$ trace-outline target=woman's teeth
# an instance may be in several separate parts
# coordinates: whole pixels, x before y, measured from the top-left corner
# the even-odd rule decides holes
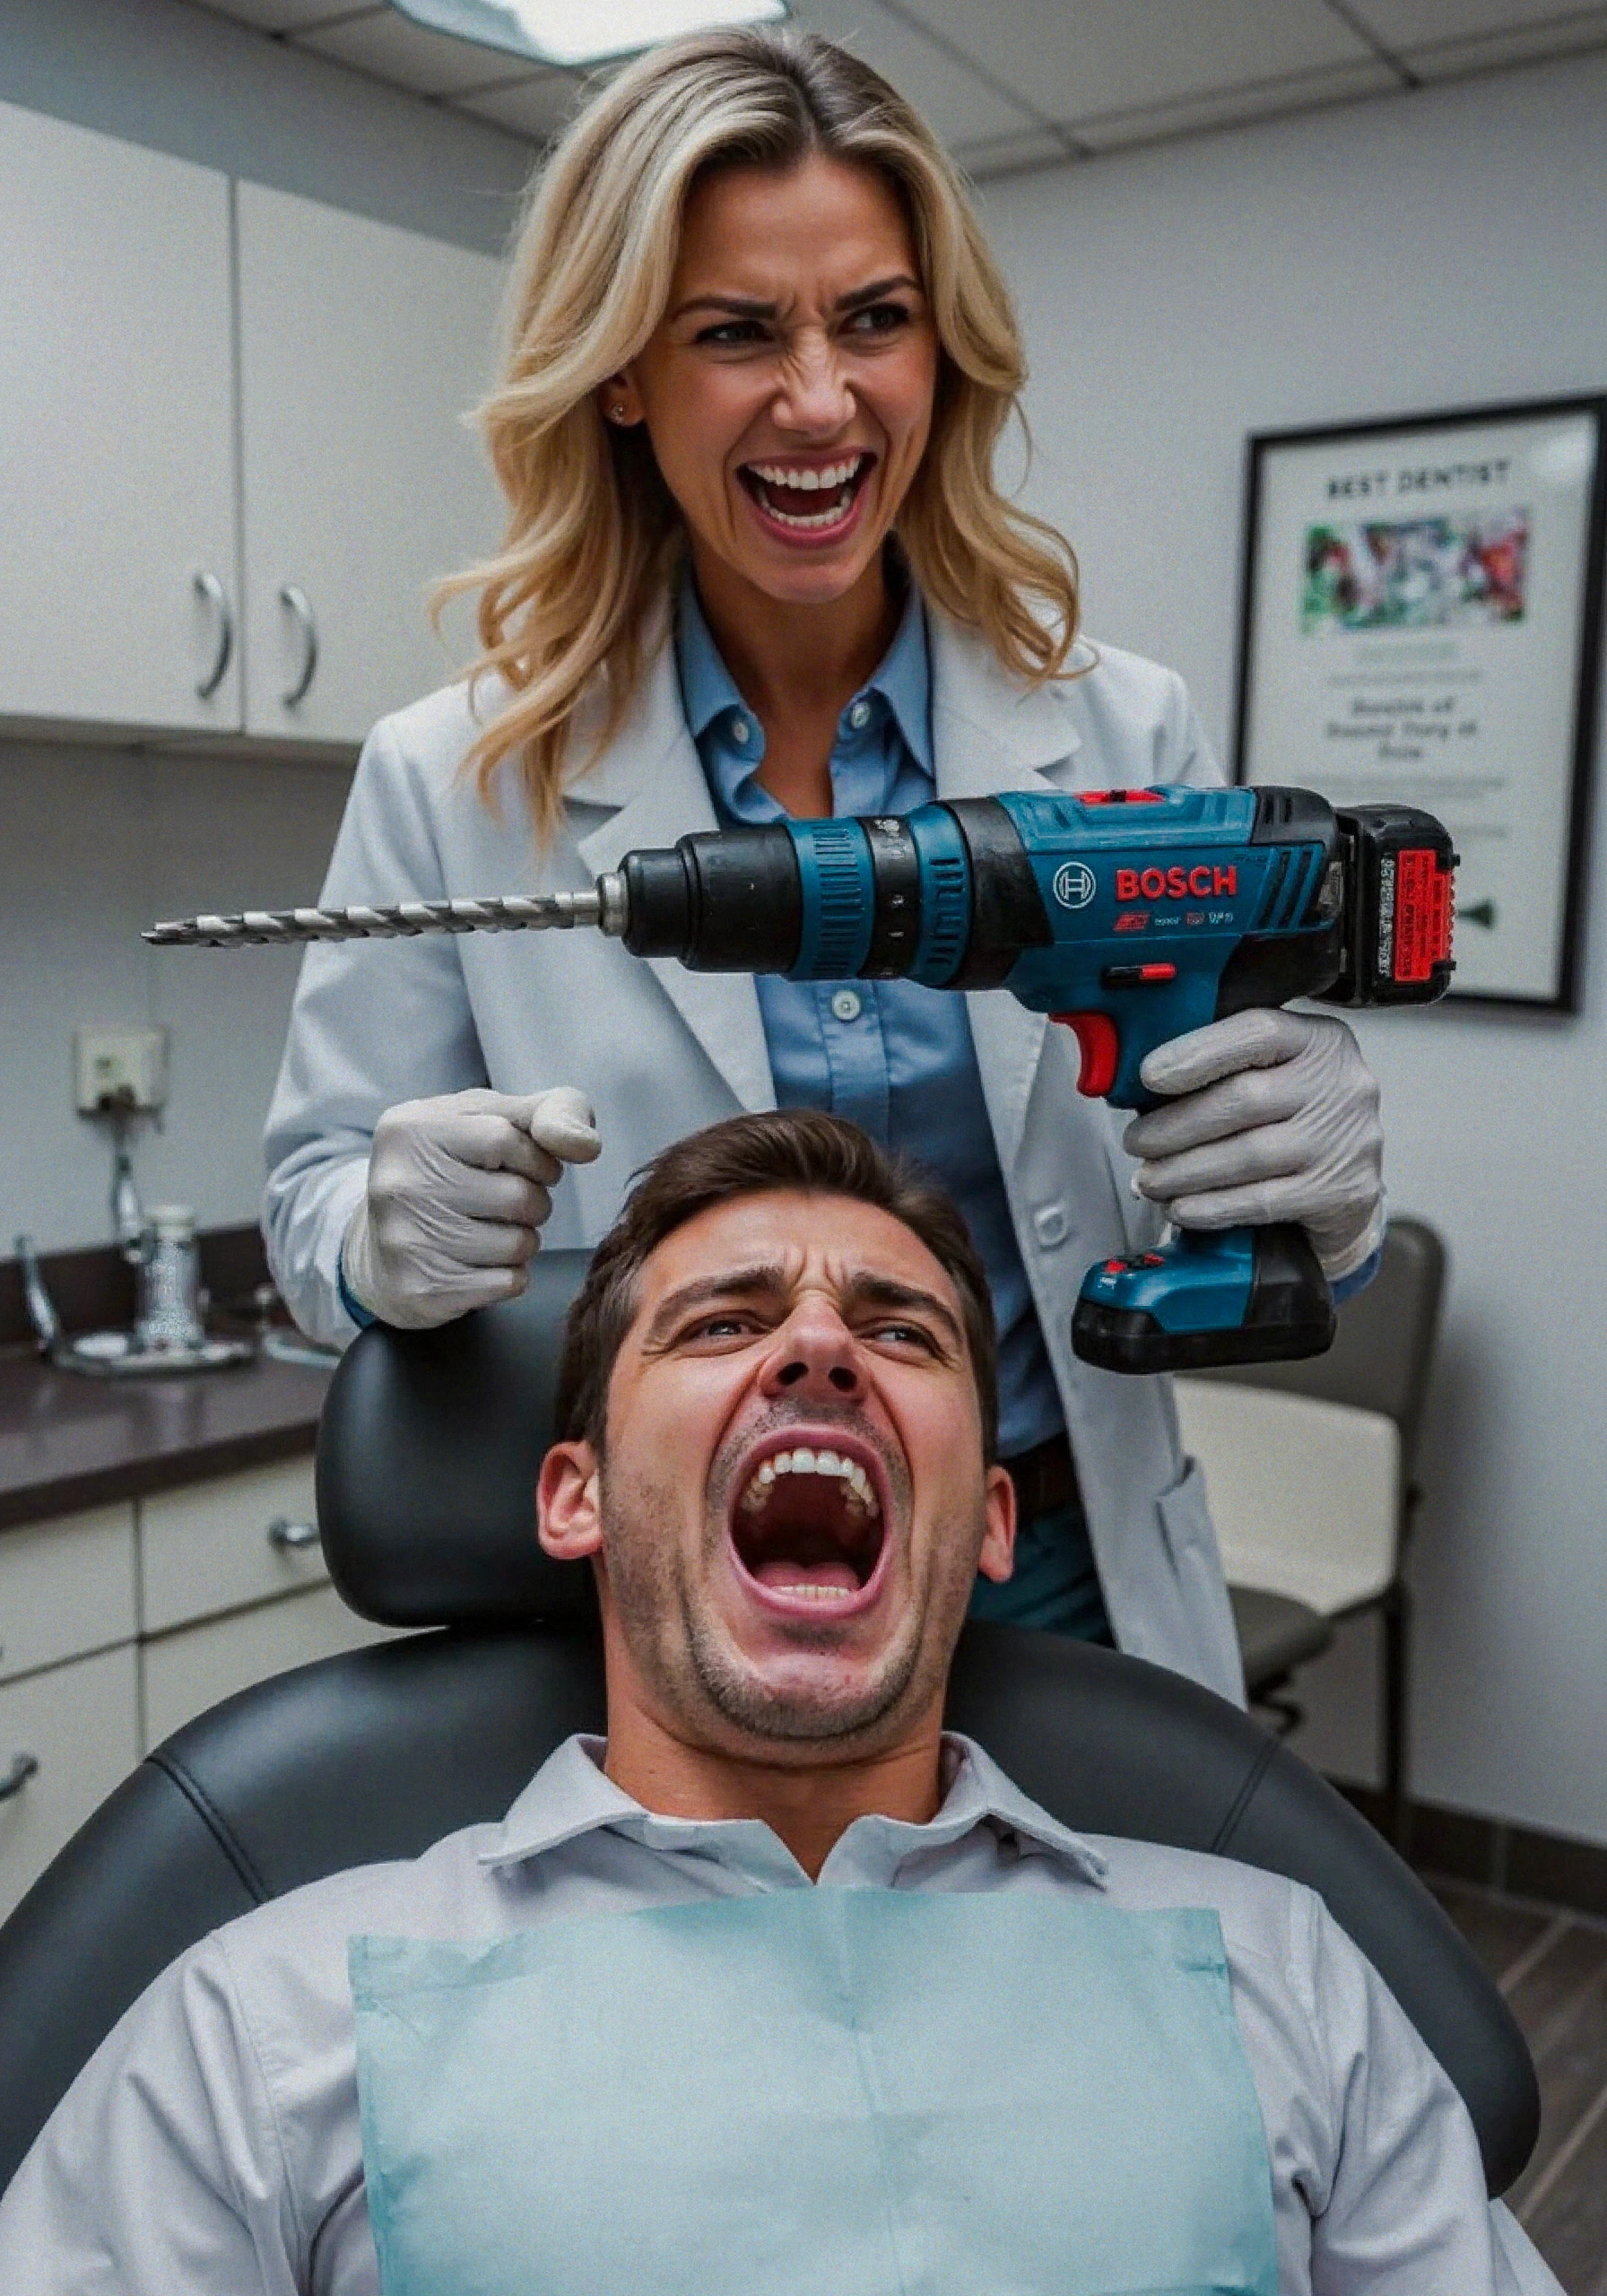
[[[869,466],[871,457],[856,455],[832,465],[808,468],[754,465],[746,466],[758,499],[768,514],[787,526],[802,531],[828,527],[839,522],[851,506],[857,483]],[[822,507],[802,508],[784,504],[783,495],[794,497],[828,495],[831,499]]]
[[[763,1507],[777,1477],[792,1474],[819,1474],[841,1481],[847,1505],[872,1518],[879,1514],[879,1504],[870,1478],[858,1462],[847,1459],[830,1449],[799,1447],[768,1457],[755,1472],[741,1498],[740,1508],[743,1513],[755,1514]]]
[[[856,474],[861,457],[855,456],[841,463],[820,468],[791,468],[771,465],[751,465],[755,474],[769,485],[792,488],[804,491],[838,489]]]

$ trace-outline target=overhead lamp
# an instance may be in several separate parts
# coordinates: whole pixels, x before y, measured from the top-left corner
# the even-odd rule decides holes
[[[401,13],[427,29],[468,40],[532,63],[579,67],[648,48],[681,34],[783,18],[789,13],[786,0],[390,0]]]

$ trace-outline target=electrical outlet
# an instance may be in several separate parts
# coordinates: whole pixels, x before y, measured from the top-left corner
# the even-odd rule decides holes
[[[166,1102],[168,1085],[168,1031],[162,1028],[80,1027],[74,1031],[75,1102],[78,1112],[88,1115],[159,1110]]]

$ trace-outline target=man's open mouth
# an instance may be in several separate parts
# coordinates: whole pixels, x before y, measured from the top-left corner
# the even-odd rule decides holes
[[[744,486],[764,512],[786,527],[802,534],[822,531],[838,524],[847,517],[877,458],[868,450],[852,450],[828,465],[809,466],[768,462],[742,465],[738,473]]]
[[[742,1571],[769,1596],[786,1604],[817,1605],[822,1613],[859,1605],[876,1573],[886,1535],[879,1474],[858,1446],[795,1442],[768,1450],[750,1470],[733,1508],[730,1540]]]

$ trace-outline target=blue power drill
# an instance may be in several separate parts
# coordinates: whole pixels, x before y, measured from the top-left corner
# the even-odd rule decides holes
[[[602,926],[638,955],[674,958],[691,970],[780,973],[795,978],[904,978],[945,990],[1001,987],[1075,1031],[1081,1053],[1081,1091],[1136,1111],[1157,1104],[1140,1082],[1140,1064],[1154,1047],[1220,1017],[1303,996],[1351,1007],[1427,1004],[1443,996],[1450,981],[1455,856],[1446,830],[1429,813],[1394,804],[1338,810],[1303,789],[1165,787],[1073,795],[1021,794],[927,804],[906,816],[799,821],[685,836],[672,848],[632,852],[598,886]],[[1087,1272],[1074,1315],[1073,1346],[1082,1359],[1111,1371],[1150,1372],[1307,1356],[1331,1345],[1335,1324],[1330,1291],[1304,1230],[1282,1224],[1212,1232],[1178,1231],[1161,1248],[1109,1258]]]
[[[1304,996],[1352,1007],[1427,1004],[1443,996],[1450,981],[1455,855],[1446,829],[1428,813],[1394,804],[1337,810],[1303,789],[1168,787],[1068,795],[1023,793],[926,804],[907,816],[795,821],[682,837],[673,848],[635,850],[585,892],[397,903],[385,908],[255,911],[159,925],[143,936],[156,945],[229,945],[595,925],[638,956],[673,958],[691,970],[783,974],[795,978],[905,978],[940,989],[1008,988],[1025,1005],[1072,1028],[1081,1046],[1081,1091],[1136,1111],[1156,1105],[1141,1083],[1140,1065],[1152,1048],[1220,1017]],[[1333,1298],[1305,1231],[1288,1223],[1212,1232],[1179,1231],[1161,1248],[1108,1258],[1087,1272],[1073,1318],[1073,1345],[1082,1359],[1111,1371],[1151,1372],[1320,1353],[1334,1335]]]

